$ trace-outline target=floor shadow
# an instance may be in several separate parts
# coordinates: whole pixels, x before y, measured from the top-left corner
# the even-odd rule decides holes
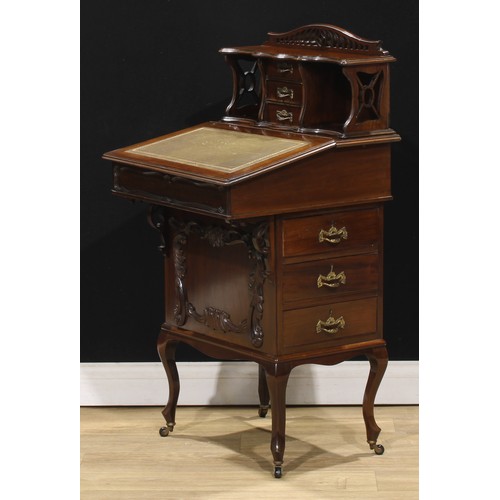
[[[272,457],[269,447],[271,437],[270,418],[263,419],[257,416],[250,416],[255,409],[248,406],[249,416],[245,417],[236,415],[225,417],[219,420],[231,419],[239,421],[244,429],[242,431],[212,435],[208,431],[206,435],[193,434],[193,430],[202,426],[207,428],[207,417],[221,411],[216,408],[211,409],[208,407],[199,409],[200,418],[186,424],[181,431],[172,433],[169,438],[190,440],[202,443],[211,443],[225,448],[242,455],[246,458],[244,462],[249,469],[260,469],[264,471],[272,471]],[[337,465],[352,463],[359,459],[374,454],[369,451],[351,454],[347,456],[336,453],[290,434],[287,434],[284,462],[285,471],[295,471],[328,468]],[[328,424],[335,427],[335,431],[339,438],[339,444],[359,442],[359,438],[353,435],[352,427],[328,419]],[[325,424],[326,419],[312,416],[308,417],[307,426],[313,428]],[[221,425],[218,421],[217,428]]]

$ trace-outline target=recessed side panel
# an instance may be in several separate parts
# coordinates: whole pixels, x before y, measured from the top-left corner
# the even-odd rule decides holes
[[[353,149],[349,148],[324,151],[243,183],[234,186],[231,191],[231,203],[233,217],[244,217],[250,214],[257,215],[276,213],[287,213],[317,209],[382,201],[391,199],[390,180],[390,145],[378,145]]]

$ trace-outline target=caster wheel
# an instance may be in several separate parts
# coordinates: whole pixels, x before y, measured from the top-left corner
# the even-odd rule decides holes
[[[268,407],[261,406],[258,411],[258,413],[259,417],[264,418],[265,418],[268,412]]]
[[[282,467],[280,466],[275,466],[274,471],[274,477],[277,478],[281,478],[282,476]]]
[[[375,445],[374,448],[373,448],[376,455],[381,455],[383,454],[385,450],[383,446],[379,444],[380,445]]]
[[[160,436],[165,437],[169,435],[170,429],[167,427],[161,427],[159,430],[159,432]]]

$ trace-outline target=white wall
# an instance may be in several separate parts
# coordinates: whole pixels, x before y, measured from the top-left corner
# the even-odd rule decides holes
[[[163,366],[159,363],[81,363],[81,406],[115,405],[164,405],[168,398],[168,385]],[[181,386],[179,405],[258,405],[257,386],[257,364],[250,362],[178,362]],[[314,405],[328,405],[361,404],[365,385],[369,371],[369,361],[348,361],[335,366],[303,365],[292,370],[287,389],[287,404]],[[418,404],[418,361],[390,361],[376,398],[376,404]]]

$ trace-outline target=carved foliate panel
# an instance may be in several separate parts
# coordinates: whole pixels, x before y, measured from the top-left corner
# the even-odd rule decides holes
[[[269,251],[268,234],[268,223],[263,223],[254,225],[246,224],[235,226],[206,225],[195,221],[180,221],[172,217],[169,221],[169,225],[172,232],[172,253],[174,272],[175,300],[174,311],[174,319],[177,326],[183,326],[189,318],[215,331],[241,334],[248,333],[252,344],[256,347],[262,347],[264,335],[261,323],[264,310],[264,283],[268,275],[267,264],[267,256]],[[195,234],[213,248],[220,248],[238,243],[246,244],[251,265],[251,271],[248,277],[249,302],[248,319],[244,319],[238,323],[234,322],[229,311],[225,311],[215,305],[203,305],[198,309],[189,299],[189,293],[186,287],[188,238]]]

